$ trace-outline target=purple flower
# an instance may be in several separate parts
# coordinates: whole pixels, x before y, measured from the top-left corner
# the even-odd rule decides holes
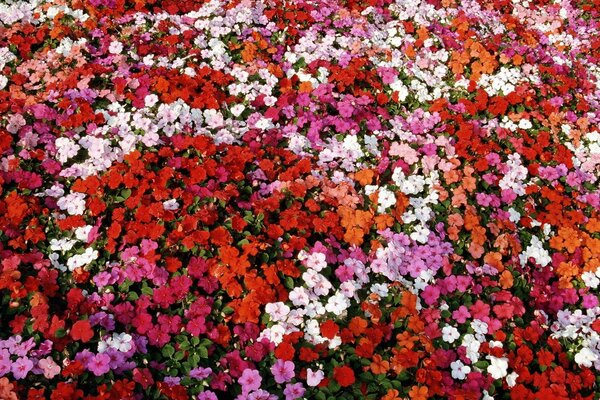
[[[204,391],[197,396],[197,400],[218,400],[218,399],[215,393],[211,391]]]
[[[212,369],[211,368],[207,368],[197,367],[199,368],[192,369],[188,375],[192,378],[201,380],[206,378],[212,373]]]
[[[294,400],[300,398],[304,396],[305,390],[305,389],[301,383],[290,384],[292,383],[288,384],[287,384],[285,388],[283,393],[284,393],[286,400]]]
[[[0,377],[1,377],[7,374],[11,369],[11,365],[12,363],[10,359],[10,354],[8,350],[6,349],[0,349]]]
[[[248,393],[247,399],[250,400],[278,400],[277,396],[273,395],[268,392],[264,390],[261,389],[256,391],[249,394]]]
[[[91,372],[96,376],[100,376],[106,373],[110,370],[110,363],[111,359],[106,353],[100,353],[92,357],[91,357],[87,364],[87,369]]]
[[[33,367],[33,362],[28,358],[24,357],[20,357],[11,365],[11,370],[15,379],[19,380],[25,378],[28,373]]]
[[[271,368],[271,372],[273,375],[276,382],[280,384],[290,381],[295,375],[294,370],[295,364],[291,361],[286,361],[278,359],[275,363]]]
[[[262,378],[257,370],[253,370],[246,368],[243,372],[241,376],[238,381],[242,385],[242,389],[243,393],[247,393],[253,390],[257,390],[261,386]]]
[[[170,386],[178,385],[180,383],[181,379],[180,377],[174,377],[168,376],[170,377],[165,377],[164,380],[165,383]]]

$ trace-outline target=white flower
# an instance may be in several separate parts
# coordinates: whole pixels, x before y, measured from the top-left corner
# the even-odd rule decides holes
[[[410,235],[411,239],[415,241],[423,244],[427,243],[430,230],[426,227],[422,225],[418,225],[414,227],[414,231]]]
[[[384,283],[385,284],[381,284],[377,283],[373,284],[371,288],[371,292],[377,294],[381,297],[386,297],[388,294],[388,285]]]
[[[327,266],[326,258],[325,254],[318,252],[314,252],[316,253],[311,253],[306,259],[306,264],[308,268],[312,268],[316,271],[320,271]]]
[[[55,144],[57,150],[56,157],[61,163],[65,163],[70,158],[75,156],[81,148],[77,143],[66,137],[61,137],[56,139]]]
[[[575,362],[580,366],[586,367],[588,368],[592,367],[593,363],[599,359],[598,355],[593,353],[588,347],[583,347],[575,356]]]
[[[116,334],[118,333],[113,333],[113,336],[107,340],[107,343],[113,348],[119,351],[124,352],[129,351],[132,347],[132,336],[128,334],[124,333]]]
[[[269,303],[265,306],[265,310],[270,316],[272,321],[284,321],[286,317],[290,311],[290,307],[286,305],[282,302],[278,302],[274,303]]]
[[[318,296],[323,296],[327,295],[332,287],[332,285],[330,281],[322,275],[319,274],[320,277],[318,281],[312,288],[313,292]]]
[[[525,129],[523,130],[531,129],[532,127],[532,123],[527,119],[524,119],[520,120],[518,125],[520,129]]]
[[[305,307],[307,316],[313,318],[319,316],[321,316],[325,314],[325,307],[320,303],[322,302],[314,301],[312,302],[311,302]]]
[[[452,370],[451,374],[454,379],[464,380],[469,373],[471,372],[471,368],[468,366],[464,364],[459,360],[454,361],[450,364]]]
[[[501,379],[507,376],[508,362],[508,358],[501,358],[492,356],[488,356],[491,362],[486,371],[495,379]]]
[[[179,207],[179,205],[176,199],[171,199],[163,202],[163,206],[165,210],[171,210],[169,211],[177,210]]]
[[[235,117],[239,117],[245,109],[245,106],[242,104],[237,104],[232,107],[231,108],[231,112]]]
[[[8,78],[5,76],[1,74],[0,75],[0,90],[4,89],[6,86],[8,82]]]
[[[327,303],[325,307],[325,310],[338,316],[350,306],[350,302],[342,293],[338,291],[335,295],[329,298]]]
[[[262,337],[266,337],[270,341],[276,345],[280,344],[283,340],[283,337],[286,332],[284,327],[278,324],[271,326],[271,327],[264,330],[263,331],[260,336]]]
[[[512,372],[506,376],[506,381],[508,386],[512,388],[513,387],[516,385],[516,381],[519,375],[515,372]]]
[[[148,94],[150,95],[146,95],[144,99],[145,107],[150,108],[154,106],[159,100],[158,96],[155,94]]]
[[[295,287],[289,294],[289,298],[291,302],[292,300],[293,305],[297,307],[305,306],[309,304],[310,300],[308,292],[304,287]]]
[[[77,254],[71,257],[67,261],[67,266],[71,272],[80,267],[83,267],[90,263],[98,258],[98,252],[92,248],[88,247],[83,254]]]
[[[58,207],[62,210],[66,210],[68,214],[73,215],[82,215],[85,210],[85,193],[72,193],[60,198],[57,202]]]
[[[587,287],[594,289],[596,289],[600,283],[600,280],[596,274],[590,271],[589,271],[582,273],[581,277]]]
[[[93,227],[90,225],[85,225],[87,226],[80,227],[75,229],[75,235],[78,240],[82,241],[87,242],[89,233]]]
[[[387,208],[392,206],[396,204],[396,197],[394,193],[389,190],[385,188],[381,188],[378,194],[378,213],[384,213]]]
[[[463,338],[461,345],[466,348],[466,356],[474,363],[478,361],[479,355],[479,350],[481,343],[476,339],[474,335],[470,334],[465,334]]]
[[[109,53],[114,54],[119,54],[121,53],[123,49],[123,45],[121,42],[117,41],[112,41],[110,44],[109,49]]]
[[[445,326],[442,330],[442,338],[445,342],[449,343],[453,343],[455,341],[460,337],[460,333],[459,332],[455,327],[449,326]]]

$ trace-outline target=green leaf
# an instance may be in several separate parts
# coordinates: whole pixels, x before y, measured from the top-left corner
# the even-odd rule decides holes
[[[175,351],[174,347],[172,345],[168,344],[164,346],[162,350],[162,355],[169,358],[174,355]]]
[[[153,289],[147,286],[143,286],[141,290],[142,294],[145,294],[150,296],[153,295]]]
[[[205,347],[199,347],[198,350],[198,355],[202,358],[208,358],[208,349]]]
[[[128,293],[128,301],[134,301],[139,299],[139,295],[135,292],[133,291]]]
[[[54,334],[56,338],[61,338],[65,337],[67,332],[66,331],[64,328],[60,328],[56,330]]]

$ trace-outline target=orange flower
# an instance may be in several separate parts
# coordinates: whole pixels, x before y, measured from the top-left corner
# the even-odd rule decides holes
[[[365,169],[367,170],[362,170],[355,173],[353,178],[363,186],[370,185],[374,177],[374,171],[371,169]]]
[[[372,363],[370,365],[370,370],[375,374],[385,374],[390,369],[390,365],[389,361],[384,360],[379,354],[375,354],[372,359]]]
[[[399,391],[395,389],[389,389],[388,392],[379,400],[402,400],[402,399],[399,395]]]
[[[354,335],[355,336],[359,336],[364,332],[368,325],[368,322],[364,319],[360,317],[357,316],[352,318],[348,326],[350,330]]]
[[[505,270],[501,273],[500,278],[500,282],[499,280],[500,286],[504,289],[508,289],[512,287],[514,282],[514,278],[512,274],[509,270]]]
[[[415,400],[426,400],[428,397],[428,388],[426,387],[413,386],[409,392],[408,394],[409,394],[410,399]]]

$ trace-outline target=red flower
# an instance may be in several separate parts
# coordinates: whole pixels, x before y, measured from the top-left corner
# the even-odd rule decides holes
[[[339,331],[339,327],[337,324],[330,320],[328,320],[320,325],[320,328],[322,336],[329,339],[333,339],[337,334]]]
[[[94,333],[88,320],[82,320],[75,322],[71,329],[70,336],[75,340],[80,340],[85,343],[89,341],[94,335]]]
[[[346,366],[343,366],[334,368],[333,377],[340,386],[345,387],[352,385],[355,381],[355,377],[354,373],[352,369]]]

